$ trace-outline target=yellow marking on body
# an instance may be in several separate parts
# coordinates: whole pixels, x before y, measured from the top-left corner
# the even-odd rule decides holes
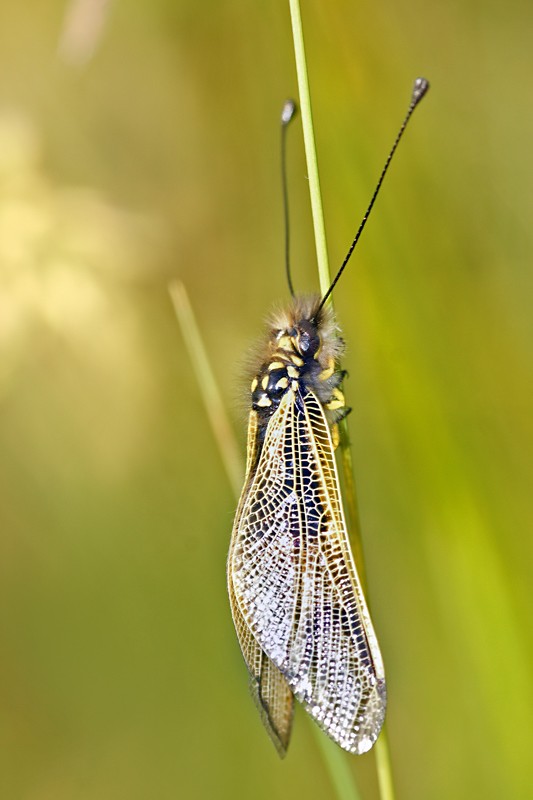
[[[343,393],[338,389],[334,389],[330,401],[324,405],[329,410],[335,410],[341,408],[345,406],[345,399]]]
[[[300,366],[300,367],[304,365],[304,361],[299,356],[295,354],[291,354],[290,356],[291,360],[296,366]]]
[[[285,389],[287,388],[289,384],[289,380],[287,376],[283,376],[278,382],[277,381],[276,388]]]
[[[328,365],[325,369],[321,371],[318,378],[322,381],[326,380],[332,376],[334,372],[335,368],[335,362],[333,358],[328,359]]]
[[[271,371],[285,367],[284,363],[280,361],[274,361],[270,363],[268,367],[268,371]]]
[[[295,393],[298,389],[298,382],[295,380],[294,379],[291,383],[291,388]]]
[[[292,345],[291,338],[287,335],[283,335],[278,341],[278,347],[279,349],[292,350]]]
[[[269,377],[270,376],[266,375],[262,378],[261,383],[261,385],[264,390],[266,390],[268,386],[269,381]]]
[[[339,427],[336,423],[331,426],[331,435],[332,439],[333,449],[336,450],[340,442],[340,438]]]
[[[272,403],[271,399],[265,394],[266,395],[261,395],[261,397],[256,401],[256,405],[260,407],[267,407],[271,405]]]
[[[287,372],[290,378],[298,378],[299,376],[299,372],[296,368],[296,367],[292,366],[288,365],[290,366],[287,366]]]
[[[257,388],[258,384],[258,380],[257,377],[254,377],[251,384],[251,392],[254,393]]]

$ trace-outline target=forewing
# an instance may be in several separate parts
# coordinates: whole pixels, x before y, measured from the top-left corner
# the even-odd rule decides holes
[[[338,488],[338,479],[330,433],[321,404],[310,390],[304,395],[287,392],[269,423],[257,465],[240,508],[230,558],[234,592],[244,623],[261,648],[283,674],[294,693],[321,727],[346,750],[358,753],[366,752],[377,738],[384,719],[386,699],[382,660],[350,550]]]
[[[248,627],[235,597],[231,570],[233,546],[244,502],[249,491],[251,478],[257,461],[258,452],[257,437],[257,415],[253,411],[250,416],[247,453],[247,467],[244,487],[237,511],[228,560],[228,589],[233,619],[240,647],[250,675],[250,689],[264,724],[281,758],[285,755],[289,743],[292,725],[294,702],[294,696],[285,678],[276,666],[263,651]]]

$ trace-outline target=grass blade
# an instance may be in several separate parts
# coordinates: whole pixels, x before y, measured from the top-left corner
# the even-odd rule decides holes
[[[313,127],[309,87],[299,0],[289,0],[292,24],[294,46],[304,138],[315,239],[320,286],[323,296],[327,291],[331,282],[327,252],[317,159]],[[346,419],[340,424],[341,434],[341,457],[345,482],[345,499],[349,526],[354,554],[362,584],[366,594],[365,570],[352,459]],[[394,800],[392,773],[385,727],[385,725],[374,747],[379,788],[381,800]]]

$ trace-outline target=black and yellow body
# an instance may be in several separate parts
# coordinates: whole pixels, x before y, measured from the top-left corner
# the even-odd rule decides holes
[[[235,519],[228,561],[228,584],[233,616],[241,648],[252,679],[252,689],[266,725],[281,755],[285,753],[290,737],[294,695],[327,734],[349,752],[366,752],[376,739],[384,719],[386,696],[382,661],[349,544],[340,495],[334,453],[338,438],[337,423],[347,412],[340,387],[344,374],[338,365],[344,346],[330,308],[320,308],[319,298],[296,298],[288,309],[272,318],[267,338],[257,356],[251,386],[246,478]]]
[[[319,298],[297,298],[289,311],[282,315],[276,315],[267,353],[267,360],[262,363],[251,384],[251,409],[257,413],[259,441],[263,439],[269,419],[276,410],[286,392],[299,390],[299,395],[305,394],[306,389],[312,391],[320,401],[327,412],[334,436],[334,442],[338,441],[337,423],[350,411],[345,406],[344,396],[339,387],[345,374],[338,366],[338,360],[343,349],[342,340],[338,337],[332,338],[332,314],[328,308],[318,311]]]

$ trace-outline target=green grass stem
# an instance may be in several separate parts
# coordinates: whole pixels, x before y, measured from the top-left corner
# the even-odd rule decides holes
[[[302,121],[317,257],[320,287],[322,295],[326,293],[331,283],[327,251],[316,150],[313,127],[311,105],[299,0],[289,0]],[[365,568],[352,457],[346,419],[340,424],[341,442],[341,457],[344,480],[344,496],[352,545],[360,579],[366,594],[366,572]],[[374,747],[379,788],[381,800],[394,800],[394,791],[386,731],[384,727]]]
[[[319,279],[321,295],[325,294],[331,282],[329,270],[325,228],[320,188],[309,87],[299,0],[289,0],[293,37],[302,124],[308,175]]]
[[[345,752],[333,741],[326,736],[315,723],[312,723],[313,732],[325,763],[326,763],[331,781],[335,789],[336,795],[340,800],[360,800],[360,794],[358,790]]]
[[[394,800],[395,795],[393,782],[388,743],[388,737],[386,725],[384,725],[379,737],[374,747],[378,783],[381,800]]]
[[[240,494],[244,473],[243,460],[218,387],[197,322],[190,303],[185,287],[181,281],[175,280],[169,284],[169,291],[183,336],[202,396],[207,414],[232,490],[238,499]]]

